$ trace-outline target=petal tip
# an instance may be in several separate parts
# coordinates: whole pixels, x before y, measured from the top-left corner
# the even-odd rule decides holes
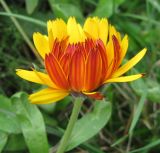
[[[33,38],[34,38],[38,35],[40,35],[40,33],[38,32],[34,32],[33,34]]]
[[[142,73],[141,75],[142,77],[146,77],[146,73]]]
[[[24,70],[20,69],[16,69],[15,72],[16,70],[16,75],[20,76],[20,78],[23,72],[22,71]]]
[[[16,72],[21,71],[21,69],[15,69]]]
[[[143,53],[144,51],[144,56],[146,54],[147,50],[146,46],[142,51]]]

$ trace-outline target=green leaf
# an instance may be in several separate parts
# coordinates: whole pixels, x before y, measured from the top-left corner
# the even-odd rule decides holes
[[[137,80],[133,82],[130,83],[130,84],[132,88],[137,94],[137,95],[141,96],[143,93],[145,88],[147,91],[147,97],[150,101],[159,103],[160,101],[159,102],[160,96],[160,84],[159,86],[158,82],[155,81],[150,79],[145,79],[145,82],[144,79],[141,79]]]
[[[37,105],[30,104],[28,100],[28,95],[24,93],[20,92],[21,93],[18,93],[11,98],[13,103],[14,109],[16,113],[21,126],[23,135],[24,135],[25,141],[27,145],[30,152],[31,153],[48,153],[48,145],[45,128],[44,121],[41,113],[37,107],[35,106]]]
[[[94,16],[103,17],[110,17],[113,13],[113,1],[111,0],[99,0],[99,2],[96,8],[96,9],[92,15]]]
[[[55,0],[49,0],[50,5],[56,17],[58,17],[62,18],[66,20],[71,16],[77,17],[76,18],[77,20],[82,21],[83,19],[84,18],[82,13],[79,8],[72,4],[66,3],[58,3],[53,1]]]
[[[145,88],[146,90],[147,88],[147,87],[143,79],[139,79],[137,80],[130,83],[130,84],[132,88],[135,92],[137,94],[141,96],[143,93]]]
[[[27,13],[30,14],[32,14],[36,7],[37,7],[39,0],[25,0]]]
[[[150,101],[160,103],[160,87],[159,83],[155,81],[150,79],[146,79],[146,83],[148,88],[148,92],[147,96]]]
[[[2,95],[0,95],[0,130],[4,131],[8,133],[21,133],[21,129],[19,124],[18,121],[18,120],[15,113],[14,114],[10,99]]]
[[[15,151],[19,151],[26,150],[26,146],[23,135],[21,134],[12,134],[11,136],[10,134],[6,145],[4,149],[6,151],[13,151],[11,152]]]
[[[2,131],[0,131],[0,151],[1,153],[6,143],[8,138],[8,134]]]
[[[111,104],[110,102],[102,101],[96,101],[95,106],[93,112],[87,114],[83,117],[77,121],[75,125],[71,136],[67,147],[67,151],[68,151],[76,147],[82,143],[86,141],[95,135],[106,125],[109,120],[111,116]]]
[[[53,103],[49,104],[44,104],[46,105],[42,104],[37,105],[46,112],[46,113],[51,114],[54,112],[56,105],[56,103]]]

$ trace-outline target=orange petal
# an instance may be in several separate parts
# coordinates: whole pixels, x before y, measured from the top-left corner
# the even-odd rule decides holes
[[[89,97],[90,97],[97,100],[101,100],[105,97],[99,92],[82,92]]]
[[[89,53],[86,63],[86,68],[85,81],[85,85],[84,90],[86,91],[90,91],[95,89],[99,86],[102,76],[102,61],[100,51],[95,48],[96,49],[92,49]]]
[[[120,44],[117,37],[114,35],[112,36],[112,40],[110,40],[110,41],[107,45],[107,52],[108,56],[107,54],[108,59],[107,57],[108,62],[108,66],[107,73],[105,79],[109,78],[113,72],[117,69],[118,69],[118,68],[120,64],[120,53],[121,49]]]
[[[116,37],[120,43],[121,41],[121,36],[119,32],[118,32],[114,26],[110,25],[109,28],[109,40],[112,40],[112,37],[113,35],[116,36]]]
[[[114,61],[113,70],[117,69],[119,65],[120,55],[120,49],[121,49],[118,39],[117,40],[116,36],[113,35],[112,38],[114,50]]]
[[[94,40],[92,39],[87,39],[85,40],[84,49],[85,47],[84,51],[85,55],[84,53],[85,57],[85,60],[87,58],[89,53],[91,49],[95,47],[96,44]]]
[[[45,59],[45,63],[46,69],[50,77],[55,84],[59,87],[63,89],[68,89],[69,87],[67,79],[65,74],[61,66],[53,54],[48,54],[50,55],[46,55]]]
[[[102,80],[104,80],[107,72],[108,64],[107,54],[106,53],[106,49],[102,41],[100,40],[97,41],[98,45],[98,48],[101,55],[102,61]]]
[[[70,59],[70,54],[69,53],[65,53],[60,60],[60,64],[67,78],[68,78],[69,73]]]
[[[71,60],[70,69],[69,77],[70,85],[73,90],[78,91],[82,90],[82,89],[84,85],[84,81],[85,67],[85,61],[84,56],[80,49],[78,49],[73,55]]]
[[[67,43],[68,37],[60,41],[57,40],[59,39],[55,39],[53,44],[52,51],[52,52],[54,55],[58,60],[62,58],[60,57],[62,57],[67,46]]]

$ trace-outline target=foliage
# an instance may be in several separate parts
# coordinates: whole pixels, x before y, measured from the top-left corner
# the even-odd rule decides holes
[[[139,63],[131,73],[138,71],[146,73],[146,77],[131,83],[109,84],[102,90],[107,97],[105,102],[96,102],[92,103],[88,98],[85,102],[83,108],[72,134],[68,147],[69,152],[87,151],[91,153],[101,153],[105,152],[114,153],[132,153],[136,152],[151,153],[156,153],[160,152],[160,139],[159,135],[160,131],[160,117],[159,112],[160,104],[160,69],[158,69],[160,65],[160,47],[159,43],[160,29],[159,30],[160,22],[160,2],[157,0],[135,0],[133,1],[121,0],[50,0],[46,1],[42,0],[17,0],[13,1],[5,0],[12,12],[8,14],[2,5],[0,7],[0,33],[1,37],[0,42],[0,97],[0,151],[5,153],[10,152],[23,152],[40,153],[55,152],[57,143],[61,137],[68,121],[72,107],[71,98],[67,97],[61,102],[55,104],[34,106],[28,102],[26,93],[17,91],[23,91],[30,93],[42,87],[29,83],[17,77],[15,73],[15,69],[25,67],[29,69],[32,67],[40,68],[42,67],[22,35],[18,31],[14,24],[10,19],[12,15],[16,18],[27,37],[32,41],[32,35],[34,31],[39,31],[46,33],[45,24],[48,19],[60,17],[66,20],[69,16],[75,16],[81,24],[87,16],[92,16],[107,17],[112,24],[116,26],[121,33],[129,35],[129,50],[126,59],[128,59],[138,51],[144,47],[148,48],[147,56]]]

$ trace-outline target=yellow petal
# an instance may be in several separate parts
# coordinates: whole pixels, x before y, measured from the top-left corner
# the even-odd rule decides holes
[[[115,78],[116,77],[120,76],[126,72],[134,66],[142,59],[145,54],[147,50],[145,47],[142,51],[141,51],[131,59],[125,64],[118,69],[118,70],[111,76]]]
[[[109,65],[113,62],[114,56],[114,51],[113,44],[112,40],[108,40],[110,41],[107,43],[106,49],[107,57],[109,57],[108,60],[108,65]]]
[[[126,34],[122,40],[121,45],[121,54],[120,57],[121,55],[120,59],[121,57],[120,62],[121,63],[126,54],[128,47],[128,36]]]
[[[113,35],[116,36],[116,37],[120,43],[121,41],[121,36],[119,32],[117,31],[116,30],[114,26],[110,25],[109,28],[109,40],[112,40],[112,37]]]
[[[67,27],[65,22],[61,19],[55,19],[57,20],[50,21],[48,24],[48,31],[52,30],[52,32],[54,39],[57,38],[59,39],[57,40],[61,40],[66,37],[67,37]]]
[[[52,29],[53,25],[52,27],[52,21],[50,19],[47,23],[48,35],[48,37],[49,47],[51,51],[53,47],[54,39]]]
[[[107,19],[104,18],[100,20],[99,25],[99,37],[104,43],[105,44],[106,44],[108,36],[108,23]]]
[[[96,17],[92,18],[87,18],[84,24],[84,28],[83,26],[84,31],[94,39],[98,39],[99,34],[98,29],[98,27],[99,19]]]
[[[117,82],[128,82],[136,80],[144,76],[142,75],[144,74],[137,74],[135,75],[125,76],[114,78],[109,79],[104,82],[104,83]]]
[[[61,19],[57,19],[55,20],[51,20],[53,21],[49,20],[47,23],[48,34],[49,44],[50,50],[52,50],[54,41],[56,39],[58,39],[58,41],[62,41],[61,40],[66,38],[68,36],[67,33],[67,26],[65,22]]]
[[[49,53],[50,51],[49,46],[48,37],[37,32],[38,33],[34,33],[33,36],[33,40],[36,48],[43,59],[45,58],[45,54]]]
[[[69,94],[68,91],[59,90],[50,88],[45,88],[47,89],[44,89],[32,94],[29,96],[29,101],[30,99],[31,103],[36,104],[47,104],[59,101],[60,100],[67,96]]]
[[[47,74],[41,72],[37,72],[36,70],[31,71],[19,69],[16,69],[16,74],[22,78],[28,81],[34,82],[35,83],[42,84],[55,88],[57,88],[57,86],[53,84],[53,83]]]
[[[100,20],[98,17],[93,17],[95,18],[87,18],[87,20],[86,20],[83,28],[86,34],[90,36],[94,39],[100,39],[106,44],[107,39],[108,35],[108,23],[107,19],[104,18]]]
[[[79,24],[78,25],[74,17],[70,17],[68,20],[67,25],[67,32],[69,36],[69,42],[72,43],[83,42],[85,40],[85,36],[82,28]]]
[[[48,34],[51,30],[52,32],[52,20],[50,20],[47,22],[47,26]]]

